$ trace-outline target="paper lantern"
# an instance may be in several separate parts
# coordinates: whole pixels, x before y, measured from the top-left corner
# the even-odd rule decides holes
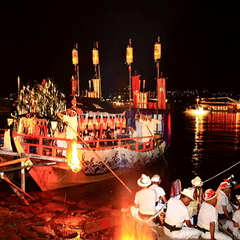
[[[161,44],[157,43],[154,45],[154,60],[158,60],[161,59]]]
[[[98,50],[94,49],[92,51],[92,57],[93,65],[95,65],[99,64],[99,57]]]
[[[79,64],[78,63],[78,51],[75,49],[73,49],[72,52],[72,63],[75,65]]]
[[[126,50],[126,60],[127,64],[131,64],[133,61],[133,48],[131,47],[127,47]]]

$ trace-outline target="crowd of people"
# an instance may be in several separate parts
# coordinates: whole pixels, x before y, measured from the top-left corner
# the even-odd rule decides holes
[[[170,191],[175,193],[167,200],[166,194],[163,188],[159,186],[161,182],[160,176],[156,174],[151,178],[143,173],[136,183],[141,189],[135,193],[134,204],[130,209],[132,216],[139,220],[144,221],[151,220],[151,226],[157,226],[163,228],[164,233],[170,238],[175,239],[197,239],[201,236],[202,239],[220,240],[236,239],[240,239],[240,196],[235,194],[234,189],[235,183],[231,177],[220,183],[217,190],[209,189],[203,191],[203,181],[198,176],[191,180],[191,187],[182,189],[178,191]]]
[[[111,140],[112,139],[117,139],[119,135],[123,135],[124,134],[126,138],[131,138],[146,137],[137,141],[142,142],[148,142],[150,139],[147,137],[152,136],[156,133],[157,125],[162,123],[162,120],[153,119],[151,115],[137,114],[135,117],[135,126],[130,126],[126,129],[121,129],[116,127],[115,129],[107,129],[102,131],[101,133],[97,130],[86,130],[82,133],[78,133],[78,122],[76,109],[72,108],[67,115],[65,115],[59,112],[57,114],[58,118],[67,123],[66,129],[65,131],[67,139],[77,139],[78,134],[86,141],[101,139],[103,140],[107,139]],[[117,141],[106,141],[106,146],[112,146],[117,145]],[[132,140],[131,144],[132,143],[136,140]],[[58,131],[55,132],[58,134]]]

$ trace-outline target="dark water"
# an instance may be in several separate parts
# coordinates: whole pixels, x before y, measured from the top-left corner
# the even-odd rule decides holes
[[[221,181],[232,174],[235,176],[235,180],[239,180],[240,164],[210,180],[209,179],[231,167],[233,165],[240,161],[240,113],[229,113],[219,112],[200,115],[186,113],[182,111],[182,105],[172,105],[172,131],[171,144],[165,156],[170,166],[171,178],[179,179],[182,181],[182,185],[187,187],[191,185],[191,181],[196,175],[200,176],[203,181],[206,181],[204,188],[211,188],[216,189]]]
[[[163,159],[157,164],[150,168],[142,170],[142,172],[136,171],[133,175],[123,177],[129,187],[134,191],[136,187],[136,181],[140,174],[145,173],[151,176],[156,173],[160,174],[163,180],[162,183],[166,192],[169,194],[171,182],[177,179],[181,180],[183,186],[187,187],[191,186],[191,179],[198,175],[204,181],[208,180],[204,185],[204,189],[211,188],[216,189],[220,183],[224,178],[228,177],[233,173],[237,181],[239,178],[240,168],[240,164],[232,168],[226,172],[208,181],[209,179],[231,167],[240,160],[240,113],[225,113],[221,112],[202,115],[193,115],[184,113],[183,108],[181,104],[174,104],[171,106],[172,116],[172,128],[171,143],[167,151],[164,155],[167,165]],[[111,184],[113,189],[122,189],[122,185],[116,180],[105,182],[104,185]],[[6,125],[6,116],[0,114],[0,129]],[[97,186],[101,186],[98,182]],[[94,191],[97,189],[93,187]],[[96,188],[101,189],[100,187]]]

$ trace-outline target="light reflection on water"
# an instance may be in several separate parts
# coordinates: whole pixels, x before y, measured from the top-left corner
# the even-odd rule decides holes
[[[172,180],[179,178],[185,187],[190,186],[190,182],[197,174],[204,181],[227,169],[240,160],[240,145],[239,141],[240,119],[240,113],[214,112],[201,115],[195,114],[185,113],[181,111],[173,111],[172,116],[172,137],[171,144],[165,156],[168,162],[170,162],[172,175]],[[235,179],[239,179],[240,164],[212,180],[206,183],[206,187],[217,187],[220,182],[225,178],[233,174],[235,175]]]

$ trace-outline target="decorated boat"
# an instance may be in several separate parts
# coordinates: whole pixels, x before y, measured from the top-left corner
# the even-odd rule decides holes
[[[239,112],[240,110],[240,102],[234,99],[227,97],[216,97],[214,98],[201,98],[200,101],[201,106],[210,111],[227,112]]]
[[[0,151],[1,156],[9,156],[21,158],[10,163],[22,165],[4,168],[8,163],[0,163],[0,171],[3,176],[6,172],[18,170],[23,171],[27,169],[29,174],[43,191],[70,186],[104,180],[115,176],[121,181],[118,176],[131,169],[139,169],[158,161],[166,161],[163,154],[170,142],[171,127],[170,110],[166,109],[166,79],[161,75],[157,82],[159,91],[157,101],[153,103],[149,101],[148,93],[140,91],[140,75],[129,76],[131,80],[133,100],[128,109],[116,109],[101,99],[101,83],[99,70],[98,53],[95,45],[93,52],[93,62],[97,73],[92,81],[94,91],[85,91],[85,97],[79,94],[77,47],[73,49],[73,63],[75,67],[75,74],[72,78],[72,96],[71,105],[68,109],[65,95],[60,92],[52,79],[48,78],[32,87],[24,86],[19,91],[18,103],[16,111],[12,113],[12,119],[9,123],[10,127],[4,134],[4,145]],[[148,133],[141,136],[130,136],[129,127],[136,127],[139,121],[139,115],[142,119],[142,124],[147,125]],[[58,118],[58,113],[67,114],[72,111],[76,112],[75,118],[77,119],[78,126],[75,130],[71,123]],[[66,137],[66,126],[74,132],[76,137],[72,139]],[[148,128],[150,121],[156,122],[152,131]],[[114,133],[114,138],[107,137],[110,132]],[[132,61],[128,60],[129,68]]]

